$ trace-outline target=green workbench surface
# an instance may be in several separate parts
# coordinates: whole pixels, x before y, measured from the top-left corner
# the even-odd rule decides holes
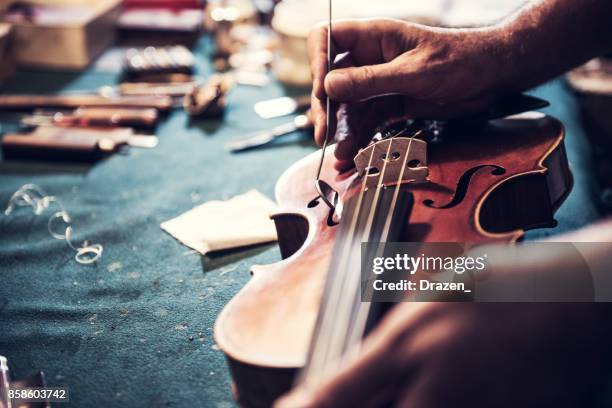
[[[213,324],[221,309],[249,279],[249,266],[279,261],[280,255],[275,245],[266,245],[209,256],[199,256],[159,229],[159,224],[211,199],[225,199],[255,188],[272,198],[275,181],[290,165],[316,148],[303,134],[271,148],[234,156],[223,148],[230,139],[285,122],[287,118],[264,121],[253,112],[253,102],[285,94],[286,90],[275,82],[265,88],[236,87],[230,94],[228,112],[223,120],[191,122],[182,111],[173,112],[157,129],[161,144],[154,150],[132,150],[130,154],[114,156],[91,167],[0,162],[0,204],[4,207],[12,193],[25,183],[34,183],[62,200],[74,220],[75,240],[87,239],[105,245],[102,260],[94,266],[78,265],[64,242],[51,239],[47,231],[47,216],[35,217],[29,209],[21,209],[9,217],[0,216],[0,354],[7,356],[15,378],[43,369],[50,385],[70,388],[70,405],[81,407],[233,406],[229,375],[222,352],[214,345]],[[562,120],[567,128],[567,145],[576,187],[558,213],[559,226],[552,231],[531,233],[531,237],[578,228],[600,217],[590,197],[590,150],[581,127],[576,102],[559,80],[533,92],[553,103],[547,111]],[[23,71],[3,87],[5,92],[51,92],[61,90],[91,89],[117,81],[117,75],[95,67],[81,74]],[[209,73],[207,41],[198,44],[199,73]]]

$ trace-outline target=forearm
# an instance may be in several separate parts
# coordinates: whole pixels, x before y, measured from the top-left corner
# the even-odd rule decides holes
[[[499,69],[498,87],[501,92],[522,91],[551,79],[566,71],[583,63],[592,58],[612,51],[612,6],[609,0],[545,0],[532,2],[519,11],[502,22],[496,27],[497,41],[501,42],[503,51]]]

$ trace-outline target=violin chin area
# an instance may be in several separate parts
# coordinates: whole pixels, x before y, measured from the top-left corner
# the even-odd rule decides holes
[[[555,209],[551,195],[546,174],[526,174],[528,175],[517,176],[507,180],[493,190],[483,201],[479,213],[479,219],[480,225],[485,231],[493,233],[504,233],[519,230],[526,230],[543,227],[554,227],[556,223],[554,216]]]

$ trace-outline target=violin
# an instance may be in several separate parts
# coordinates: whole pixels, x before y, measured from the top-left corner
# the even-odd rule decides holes
[[[341,175],[333,167],[333,150],[326,151],[320,173],[328,188],[322,193],[313,182],[319,163],[319,153],[312,154],[291,166],[276,183],[276,199],[282,210],[272,216],[277,228],[282,261],[271,265],[252,267],[252,278],[221,312],[215,326],[215,340],[226,356],[234,384],[235,397],[241,406],[267,407],[298,383],[316,384],[325,373],[334,372],[342,360],[379,320],[383,313],[371,303],[360,301],[360,242],[462,242],[474,246],[498,242],[509,243],[519,241],[528,229],[555,226],[554,214],[571,190],[572,182],[564,145],[564,128],[557,119],[535,112],[526,113],[485,122],[478,126],[462,127],[429,122],[406,124],[383,131],[355,156],[355,170]]]

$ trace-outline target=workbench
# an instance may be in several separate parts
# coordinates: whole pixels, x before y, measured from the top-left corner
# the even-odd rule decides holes
[[[118,154],[91,166],[0,161],[0,205],[4,208],[13,192],[26,183],[35,183],[49,194],[59,197],[72,217],[76,242],[85,239],[104,245],[104,254],[96,265],[84,266],[73,261],[74,252],[63,242],[51,238],[47,230],[48,215],[35,217],[30,209],[21,209],[8,217],[0,216],[0,354],[7,357],[14,378],[20,378],[42,369],[49,385],[70,388],[70,406],[86,407],[103,406],[156,407],[179,406],[232,407],[231,382],[224,357],[213,340],[213,326],[218,313],[249,279],[250,265],[277,262],[281,254],[274,243],[203,256],[182,245],[160,229],[160,224],[208,200],[226,199],[255,188],[273,199],[275,181],[289,165],[317,149],[306,134],[297,134],[274,146],[241,154],[229,154],[224,145],[233,139],[292,119],[261,120],[253,110],[254,102],[295,92],[274,82],[263,88],[239,86],[230,92],[228,109],[223,119],[190,121],[182,110],[172,112],[158,126],[159,146],[151,150],[132,149],[128,155]],[[559,118],[566,125],[568,154],[575,181],[574,189],[557,215],[558,227],[529,233],[529,239],[576,229],[601,218],[592,200],[591,149],[586,139],[575,100],[560,79],[531,92],[553,104],[544,111]],[[5,93],[44,93],[90,89],[118,82],[118,74],[95,64],[88,71],[77,73],[22,70],[2,88]],[[213,72],[209,62],[210,42],[204,39],[197,44],[198,72],[204,75]]]

